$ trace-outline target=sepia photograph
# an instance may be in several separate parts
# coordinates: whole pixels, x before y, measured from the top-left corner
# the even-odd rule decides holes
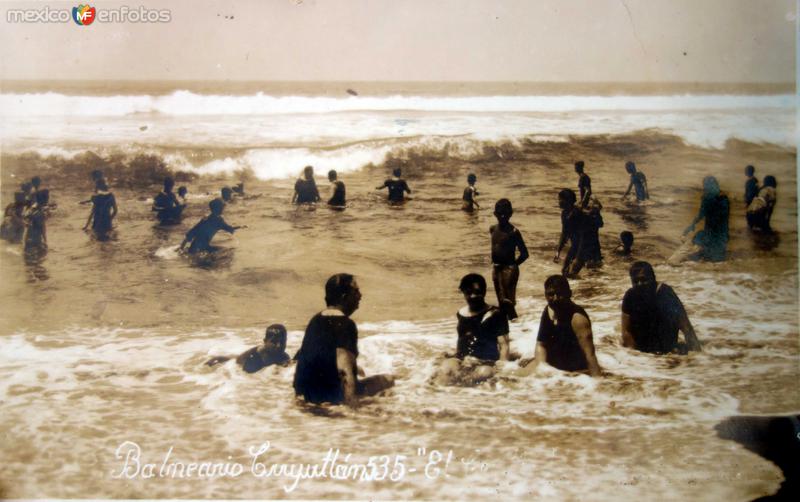
[[[800,489],[800,310],[798,306],[798,3],[791,0],[209,0],[0,1],[0,382],[0,499],[405,500],[798,500]]]

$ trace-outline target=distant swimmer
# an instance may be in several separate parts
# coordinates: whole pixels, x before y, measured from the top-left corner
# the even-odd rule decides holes
[[[585,162],[581,160],[574,163],[574,171],[579,175],[578,186],[580,197],[578,205],[582,208],[588,207],[589,199],[592,195],[591,178],[584,172],[585,166]]]
[[[306,204],[320,202],[320,195],[314,179],[314,174],[313,167],[309,165],[304,168],[303,177],[298,179],[295,183],[294,192],[292,199],[292,204]]]
[[[226,203],[231,203],[233,200],[233,196],[234,192],[230,187],[226,186],[226,187],[221,188],[220,193],[222,201]]]
[[[776,192],[777,182],[774,176],[768,175],[764,177],[763,185],[758,192],[757,196],[753,198],[747,209],[746,216],[749,227],[756,232],[773,233],[771,225],[771,217],[776,204],[777,196]]]
[[[643,172],[637,170],[634,162],[628,161],[625,166],[626,171],[630,174],[630,181],[626,191],[622,198],[626,199],[630,193],[632,188],[635,189],[635,193],[637,201],[643,201],[649,199],[649,193],[646,176]]]
[[[6,206],[2,223],[0,226],[0,238],[11,243],[17,243],[21,242],[25,231],[24,212],[26,208],[25,192],[21,191],[14,192],[14,201]]]
[[[95,193],[91,198],[92,208],[83,229],[87,230],[91,224],[92,231],[99,240],[105,240],[109,237],[109,233],[113,228],[113,220],[117,214],[118,210],[114,194],[110,192],[108,186],[103,178],[99,178],[95,185]]]
[[[759,185],[758,180],[755,176],[755,167],[749,164],[745,169],[746,182],[745,183],[744,195],[745,207],[749,207],[753,200],[758,195],[759,189]]]
[[[577,199],[575,192],[570,189],[562,189],[558,196],[558,203],[561,210],[561,233],[553,261],[557,264],[560,260],[561,251],[569,240],[570,246],[562,267],[562,274],[568,277],[575,277],[587,262],[591,262],[595,257],[590,241],[593,223],[588,215],[584,214],[576,205]]]
[[[187,198],[188,190],[186,186],[182,186],[177,189],[177,194],[180,199],[180,204],[185,207],[187,204]]]
[[[237,356],[215,356],[208,360],[205,364],[209,366],[214,366],[218,364],[223,363],[235,357],[237,365],[241,366],[244,371],[248,373],[255,373],[266,367],[273,365],[287,366],[291,360],[290,356],[286,352],[287,330],[282,324],[272,324],[266,330],[262,344],[251,348]]]
[[[33,196],[34,198],[33,185],[29,182],[22,183],[20,188],[23,193],[25,197],[25,202],[26,206],[32,205],[34,201]]]
[[[639,261],[632,264],[630,268],[630,275],[632,286],[626,293],[622,301],[622,345],[644,352],[655,353],[669,353],[677,350],[700,351],[701,346],[683,305],[671,287],[664,283],[658,283],[653,269],[649,262]],[[682,331],[685,339],[685,347],[681,347],[678,342],[678,331]]]
[[[232,226],[227,224],[224,220],[222,216],[225,204],[222,200],[218,198],[209,202],[210,214],[202,219],[193,227],[189,230],[180,246],[180,250],[184,249],[187,243],[191,243],[187,253],[192,254],[199,252],[213,252],[218,249],[209,243],[220,229],[232,234],[236,230],[247,227],[242,226]]]
[[[180,223],[181,219],[181,214],[184,207],[179,201],[173,190],[175,182],[171,177],[164,178],[164,186],[163,191],[156,195],[153,200],[152,211],[155,211],[160,224],[163,225],[172,225]]]
[[[244,182],[241,181],[238,183],[232,188],[234,195],[241,197],[245,197]]]
[[[496,201],[494,214],[499,224],[490,227],[491,243],[491,255],[493,266],[492,279],[500,308],[510,321],[518,317],[515,307],[516,303],[516,289],[519,276],[519,266],[527,260],[529,254],[521,233],[510,221],[513,214],[512,203],[506,198]]]
[[[462,210],[469,212],[473,212],[475,208],[480,208],[480,206],[476,199],[479,194],[475,186],[477,179],[476,175],[474,173],[470,173],[467,177],[467,186],[464,190],[462,197]]]
[[[24,215],[25,227],[23,242],[24,251],[27,253],[47,250],[47,245],[46,218],[47,220],[46,207],[48,195],[48,190],[42,190],[35,193],[35,200],[32,206],[26,210]]]
[[[509,327],[506,315],[496,307],[486,304],[485,299],[487,286],[483,276],[474,273],[465,275],[461,280],[459,287],[467,303],[457,313],[457,328],[458,338],[455,355],[448,354],[440,367],[435,380],[444,385],[460,382],[475,384],[490,378],[495,372],[495,362],[499,360],[504,361],[509,359]]]
[[[402,177],[402,172],[400,168],[393,169],[392,178],[385,180],[383,184],[377,187],[376,190],[380,190],[384,188],[388,188],[388,201],[393,204],[399,204],[405,202],[405,193],[411,194],[411,190],[406,182]]]
[[[604,222],[601,211],[603,207],[599,200],[593,195],[589,195],[584,204],[580,207],[586,218],[586,239],[587,266],[590,267],[597,267],[601,266],[603,260],[599,235],[599,230],[604,226]]]
[[[632,232],[628,231],[624,231],[620,233],[619,238],[620,242],[614,250],[614,253],[621,256],[630,256],[632,252],[632,248],[634,241],[634,236]]]
[[[703,179],[703,192],[699,211],[697,215],[683,233],[684,237],[694,231],[696,225],[699,221],[704,220],[704,229],[696,233],[692,240],[683,246],[669,259],[669,263],[676,264],[686,260],[705,260],[717,262],[725,260],[727,244],[729,239],[729,215],[730,209],[729,200],[726,194],[722,192],[716,178],[712,176],[708,176]]]
[[[90,177],[92,181],[92,185],[94,186],[95,194],[97,193],[97,188],[99,181],[103,181],[105,184],[105,178],[101,170],[94,170],[90,172]],[[82,205],[92,204],[91,198],[78,202]]]
[[[344,183],[338,179],[338,173],[334,170],[330,170],[328,173],[328,178],[331,184],[331,195],[327,203],[331,208],[342,209],[346,207],[346,188]]]
[[[303,396],[306,402],[317,403],[345,404],[353,408],[357,407],[358,397],[375,395],[393,386],[395,378],[391,375],[377,375],[359,380],[356,360],[359,354],[358,347],[358,333],[356,324],[349,316],[359,308],[361,293],[353,275],[342,273],[331,276],[325,286],[325,300],[327,308],[314,316],[308,323],[301,346],[295,357],[297,362],[293,385],[297,396]]]
[[[547,303],[541,317],[537,339],[535,355],[533,361],[523,367],[520,373],[524,375],[533,373],[538,365],[543,362],[561,371],[585,372],[592,376],[601,376],[601,371],[596,356],[590,319],[583,308],[572,302],[572,292],[567,279],[562,275],[552,275],[545,282],[545,295]]]

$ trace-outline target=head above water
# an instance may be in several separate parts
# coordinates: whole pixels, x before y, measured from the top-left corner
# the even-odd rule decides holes
[[[225,205],[223,200],[219,198],[216,198],[209,202],[209,208],[212,213],[216,215],[222,214]]]
[[[763,186],[768,187],[776,188],[777,186],[777,182],[775,177],[771,175],[767,175],[766,177],[765,175],[763,182]]]
[[[31,180],[31,184],[34,189],[38,189],[41,184],[41,178],[38,176],[34,176]]]
[[[338,176],[336,170],[330,170],[328,173],[328,178],[331,182],[336,180]]]
[[[656,286],[656,278],[654,270],[651,264],[645,261],[637,261],[632,264],[630,268],[629,273],[631,279],[632,287],[637,288],[654,289]]]
[[[459,285],[459,289],[463,294],[467,303],[471,309],[476,310],[485,306],[485,298],[487,286],[485,278],[481,275],[476,273],[471,273],[462,277]]]
[[[634,236],[632,232],[628,231],[622,231],[619,236],[621,242],[626,249],[630,249],[634,242]]]
[[[562,189],[558,195],[558,203],[560,208],[565,210],[570,208],[574,206],[577,200],[577,197],[574,191],[570,189]]]
[[[344,314],[349,316],[358,309],[361,297],[361,294],[354,276],[346,273],[339,273],[330,277],[326,283],[325,288],[325,301],[327,306],[339,308]]]
[[[502,198],[497,201],[495,205],[494,214],[498,220],[509,220],[513,214],[513,208],[510,199]]]
[[[549,306],[554,309],[558,309],[571,301],[572,292],[568,280],[562,275],[551,275],[544,282],[545,297]]]
[[[467,177],[467,180],[470,185],[476,183],[477,179],[476,175],[474,173],[470,173]]]
[[[751,177],[754,175],[755,171],[755,170],[754,166],[750,165],[747,165],[745,169],[745,174],[746,176]]]
[[[165,192],[171,192],[175,184],[175,182],[173,178],[169,177],[165,177],[163,183]]]
[[[104,178],[103,174],[101,170],[92,170],[90,174],[91,179],[96,182],[97,180],[102,179]]]
[[[636,168],[635,163],[631,161],[627,161],[625,165],[625,168],[628,173],[632,174],[636,172]]]
[[[232,200],[233,194],[233,190],[229,187],[222,187],[221,192],[222,200],[227,202],[228,201]]]
[[[187,187],[183,186],[182,186],[178,188],[177,192],[179,196],[184,197],[187,195],[188,191]]]
[[[395,177],[401,177],[402,173],[402,172],[401,168],[394,168],[392,172],[392,175]]]
[[[314,170],[313,166],[309,165],[306,165],[303,171],[304,179],[309,180],[313,179],[314,174]]]
[[[580,160],[576,162],[575,161],[574,168],[576,173],[582,174],[584,171],[584,165],[585,167],[584,161]]]
[[[284,325],[280,324],[273,324],[266,328],[263,342],[269,348],[273,350],[277,350],[282,352],[285,351],[287,338],[287,331]]]
[[[721,190],[719,184],[717,180],[714,176],[706,176],[703,180],[703,187],[704,197],[714,197],[720,194]]]

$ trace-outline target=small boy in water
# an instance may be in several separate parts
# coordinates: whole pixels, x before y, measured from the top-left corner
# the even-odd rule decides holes
[[[633,161],[627,161],[625,167],[626,171],[630,174],[630,181],[627,189],[622,198],[626,199],[631,191],[634,187],[637,201],[641,201],[649,199],[649,194],[646,177],[643,172],[637,170]]]
[[[187,203],[187,198],[188,190],[186,186],[182,186],[177,189],[177,194],[180,199],[181,204],[185,207]]]
[[[380,190],[384,188],[388,188],[388,201],[392,204],[399,204],[405,202],[405,193],[411,194],[411,190],[405,180],[402,179],[402,172],[400,168],[393,169],[393,177],[385,180],[383,184],[377,187],[376,190]]]
[[[475,198],[479,194],[475,187],[475,185],[477,178],[474,173],[470,173],[467,178],[468,186],[464,190],[462,198],[462,210],[469,212],[473,212],[475,207],[480,208],[480,206]]]
[[[331,196],[327,203],[331,208],[344,208],[346,205],[346,191],[345,184],[340,180],[338,180],[338,173],[334,170],[330,170],[328,173],[328,178],[331,184]]]
[[[620,243],[615,249],[615,253],[622,256],[630,256],[632,251],[632,246],[634,242],[634,236],[632,232],[628,231],[624,231],[619,234]]]
[[[750,205],[754,198],[758,195],[759,187],[758,179],[754,176],[755,170],[754,166],[748,165],[745,169],[746,180],[744,198],[746,207]]]
[[[285,352],[286,346],[287,332],[285,327],[281,324],[272,324],[266,330],[262,345],[255,346],[237,356],[215,356],[208,360],[205,364],[208,366],[214,366],[218,364],[223,363],[234,357],[236,357],[236,364],[242,367],[243,370],[248,373],[254,373],[268,366],[276,364],[283,366],[288,365],[291,360],[290,356]]]
[[[209,206],[211,213],[205,217],[186,233],[185,238],[180,246],[180,250],[184,249],[187,243],[191,242],[188,252],[192,254],[199,252],[212,252],[217,249],[209,244],[218,230],[224,230],[232,234],[236,229],[247,228],[243,226],[232,226],[227,224],[222,217],[222,213],[225,205],[221,199],[217,198],[209,202]]]
[[[45,210],[49,194],[47,190],[35,192],[33,205],[25,212],[24,219],[26,224],[23,240],[25,253],[47,250],[47,246],[46,223],[47,215]]]
[[[496,202],[494,214],[499,223],[490,227],[491,243],[491,254],[493,266],[492,279],[500,308],[510,321],[518,317],[515,307],[516,301],[516,288],[519,276],[519,266],[530,256],[520,232],[510,221],[513,211],[511,202],[504,198]]]

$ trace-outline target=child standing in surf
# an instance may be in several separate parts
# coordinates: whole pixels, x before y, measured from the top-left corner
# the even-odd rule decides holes
[[[515,307],[516,301],[516,288],[519,277],[519,266],[530,256],[520,232],[510,221],[513,211],[511,202],[505,198],[497,201],[494,213],[498,221],[498,225],[494,225],[490,228],[491,240],[491,252],[493,267],[492,279],[500,308],[510,321],[518,317]]]

